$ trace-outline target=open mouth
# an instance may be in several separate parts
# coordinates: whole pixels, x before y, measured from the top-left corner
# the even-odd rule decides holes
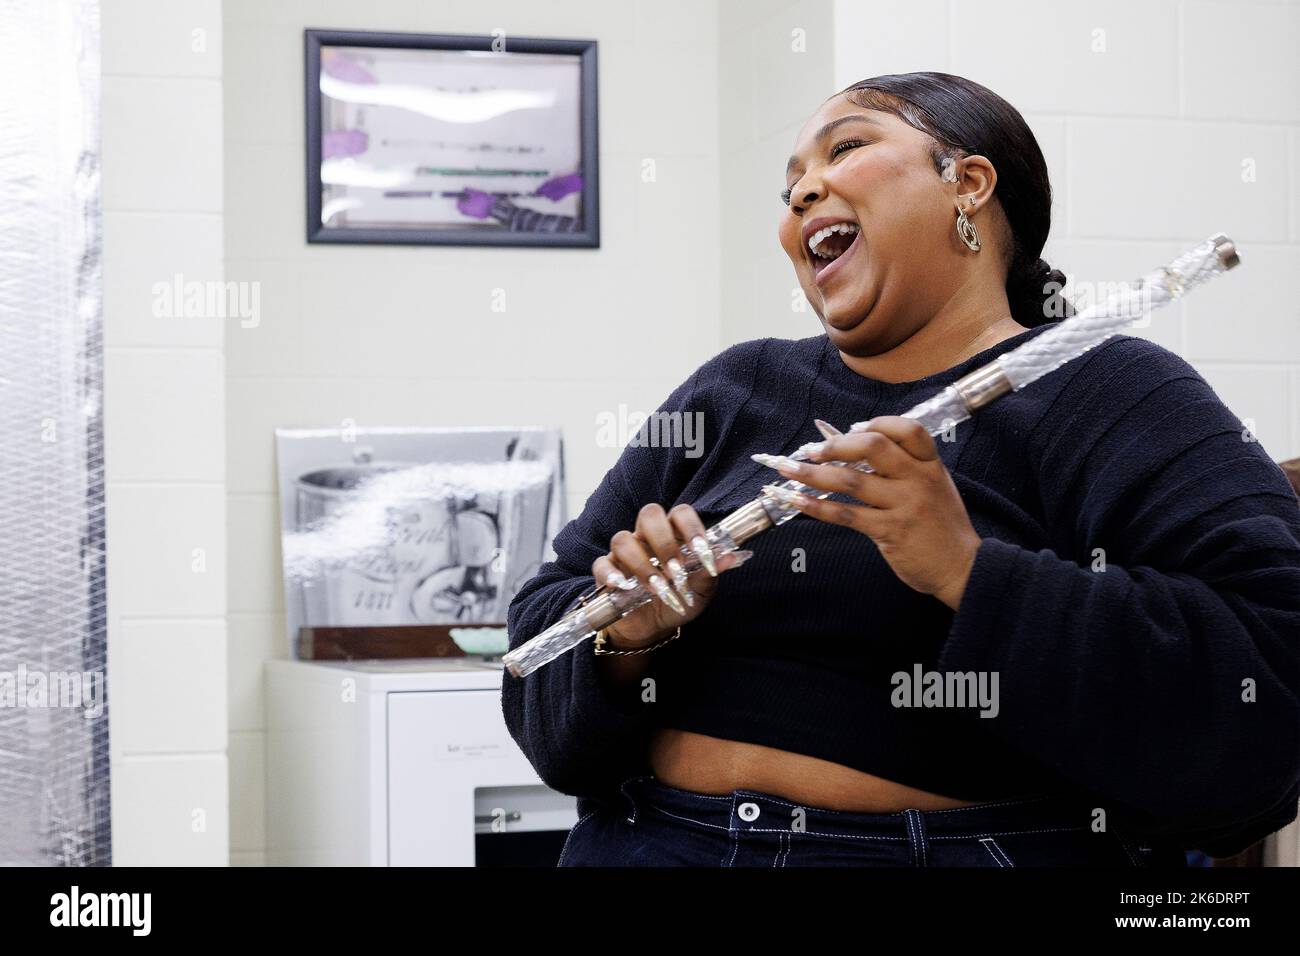
[[[820,280],[822,274],[859,243],[860,227],[855,223],[848,221],[841,221],[824,226],[808,236],[806,245],[815,277]]]

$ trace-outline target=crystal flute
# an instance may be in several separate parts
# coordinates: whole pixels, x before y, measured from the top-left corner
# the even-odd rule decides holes
[[[931,435],[940,435],[1001,396],[1019,390],[1084,353],[1156,309],[1239,264],[1235,243],[1224,234],[1216,234],[1171,261],[964,377],[902,415],[920,422]],[[502,657],[511,676],[525,677],[652,600],[651,592],[632,577],[625,588],[602,586],[589,595],[584,595],[555,623]],[[763,493],[706,530],[708,549],[681,548],[679,558],[688,574],[705,567],[713,573],[716,556],[736,551],[761,532],[781,525],[801,512],[781,501],[792,491],[823,498],[830,494],[792,479],[765,488]],[[871,468],[861,463],[832,462],[865,471]],[[865,429],[866,421],[851,425],[851,432]]]

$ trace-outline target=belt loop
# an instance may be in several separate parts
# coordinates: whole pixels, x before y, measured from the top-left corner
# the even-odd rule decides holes
[[[904,813],[904,818],[907,829],[911,850],[911,862],[913,866],[923,867],[928,866],[927,842],[927,835],[923,817],[920,811],[913,809],[906,809]]]

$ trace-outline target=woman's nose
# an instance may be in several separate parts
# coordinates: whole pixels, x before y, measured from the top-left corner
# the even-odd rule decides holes
[[[809,206],[819,198],[819,193],[814,189],[804,191],[799,199],[792,201],[792,208],[796,213],[801,214],[805,211],[805,208]]]

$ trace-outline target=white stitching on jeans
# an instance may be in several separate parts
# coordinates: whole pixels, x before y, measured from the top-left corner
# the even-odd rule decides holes
[[[909,810],[904,812],[907,820],[909,832],[914,850],[920,861],[919,865],[923,867],[927,866],[927,861],[923,830],[922,829],[919,811]]]
[[[1086,825],[1075,827],[1050,828],[1010,831],[990,831],[990,835],[1012,835],[1057,832],[1074,832],[1091,829]],[[956,841],[969,839],[969,835],[932,836],[931,841]]]
[[[1065,795],[1059,794],[1049,794],[1040,796],[1018,799],[1013,799],[995,802],[973,804],[968,806],[957,807],[926,811],[925,812],[933,814],[944,813],[951,813],[965,811],[975,811],[988,808],[1017,805],[1059,799]]]
[[[995,842],[990,838],[980,838],[980,844],[994,860],[998,867],[1003,867],[1005,866],[994,850],[989,844]]]
[[[898,841],[907,841],[909,837],[877,836],[872,836],[848,834],[841,834],[818,831],[805,831],[805,835],[826,837],[837,839]],[[730,832],[729,828],[673,813],[663,808],[649,803],[648,808],[653,811],[672,818],[700,826]],[[753,833],[771,833],[784,834],[788,832],[785,828],[762,828],[752,827],[744,832]]]
[[[908,842],[911,837],[903,836],[882,836],[846,834],[810,830],[801,832],[805,835],[850,840]],[[744,832],[751,833],[787,833],[789,829],[776,827],[770,828],[762,828],[752,827]]]
[[[910,836],[903,837],[834,833],[812,830],[803,831],[805,836],[864,841],[910,842],[915,838],[910,815],[903,814]],[[991,831],[985,835],[996,836],[1060,832],[1075,832],[1089,829],[1088,825],[1078,827],[1050,828],[1010,831]],[[649,809],[672,818],[707,828],[730,832],[729,828],[673,813],[653,804],[648,804]],[[926,837],[932,841],[965,841],[971,838],[969,834]],[[753,827],[745,832],[754,833],[773,833],[784,834],[788,831],[783,828],[763,828]],[[738,850],[738,842],[730,855],[734,859]]]
[[[734,795],[741,795],[752,796],[764,801],[795,809],[810,810],[820,814],[829,814],[838,816],[859,817],[866,816],[889,817],[898,817],[903,815],[899,812],[884,814],[869,814],[847,811],[840,811],[819,807],[811,807],[806,804],[798,804],[786,801],[766,793],[741,789],[734,791]],[[713,799],[733,799],[729,797]]]
[[[912,823],[912,816],[904,810],[903,815],[904,823],[907,829],[909,848],[913,863],[915,866],[915,851],[916,843],[915,834]]]
[[[1128,842],[1118,830],[1114,830],[1113,834],[1128,857],[1132,866],[1140,868],[1145,864],[1137,858],[1131,848]]]
[[[1005,868],[1016,866],[992,837],[980,837],[980,842],[993,858],[999,867]]]
[[[910,836],[888,836],[862,835],[835,833],[811,830],[801,831],[804,835],[824,837],[836,839],[875,841],[910,842]],[[785,833],[789,831],[785,828],[762,828],[752,827],[744,832],[753,833]]]
[[[729,832],[729,828],[673,813],[651,803],[648,808],[657,812],[673,818],[697,825]]]
[[[874,814],[851,811],[841,811],[792,803],[766,793],[741,789],[734,793],[751,795],[771,803],[775,803],[786,807],[813,810],[820,814],[854,817],[870,816],[875,817],[902,817],[904,812],[897,812]],[[952,813],[967,811],[976,811],[989,808],[1021,805],[1063,798],[1061,794],[1051,794],[1040,796],[975,804],[967,806],[925,811],[929,814]],[[705,797],[709,799],[730,801],[733,797],[722,797],[699,794],[689,791],[679,791],[687,793],[694,797]]]

